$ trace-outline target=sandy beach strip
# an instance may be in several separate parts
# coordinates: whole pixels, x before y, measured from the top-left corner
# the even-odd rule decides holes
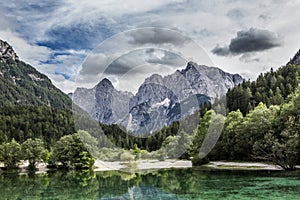
[[[169,159],[164,161],[152,160],[140,160],[132,162],[120,162],[118,161],[112,162],[97,160],[96,161],[94,165],[95,167],[94,171],[103,171],[120,170],[128,168],[128,165],[135,165],[138,170],[158,169],[178,168],[187,168],[192,167],[192,165],[191,161],[183,160],[175,160]]]
[[[136,170],[152,170],[159,169],[182,168],[192,168],[192,162],[188,160],[182,160],[168,159],[164,161],[152,160],[140,160],[128,162],[112,161],[108,161],[96,160],[94,164],[94,171],[123,171],[127,169],[133,168]],[[203,165],[203,167],[215,169],[244,170],[283,170],[282,168],[276,165],[258,162],[242,162],[220,161],[211,161],[210,163]],[[37,165],[37,169],[36,173],[45,173],[49,170],[44,162]],[[27,172],[26,168],[27,168],[29,162],[23,162],[20,166],[20,173],[22,174]],[[3,164],[0,163],[0,167],[3,167]],[[295,167],[300,169],[300,165]]]
[[[243,169],[254,170],[283,170],[281,167],[273,164],[262,163],[258,162],[239,162],[221,161],[213,161],[208,164],[204,166],[221,169],[240,169],[245,170]]]

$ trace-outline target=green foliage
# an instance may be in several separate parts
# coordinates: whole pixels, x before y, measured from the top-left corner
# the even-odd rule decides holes
[[[158,159],[160,161],[164,161],[166,159],[167,155],[164,151],[156,151],[156,154],[154,154],[155,157],[154,158]]]
[[[135,156],[131,154],[132,153],[125,151],[127,152],[122,153],[120,156],[120,161],[124,162],[128,162],[133,161],[135,160]]]
[[[99,153],[97,157],[98,159],[106,161],[116,161],[120,159],[120,156],[125,150],[117,148],[110,148],[104,147],[99,149]]]
[[[209,163],[209,158],[207,156],[203,156],[205,157],[198,155],[200,154],[195,154],[192,159],[191,162],[192,160],[192,165],[195,166],[199,166]]]
[[[91,156],[88,151],[83,151],[81,152],[80,152],[78,157],[75,158],[75,162],[74,165],[76,169],[92,169],[93,167],[94,161],[95,163],[95,158],[91,157]]]
[[[103,129],[104,133],[108,139],[109,140],[118,147],[130,150],[128,149],[134,149],[134,145],[136,144],[139,148],[144,149],[148,151],[153,151],[161,148],[163,142],[168,136],[177,134],[179,127],[179,122],[175,122],[170,125],[171,126],[165,127],[164,127],[160,130],[147,136],[143,137],[137,137],[126,132],[117,125],[101,125],[102,129]]]
[[[278,165],[287,170],[293,170],[298,162],[300,153],[300,141],[299,137],[300,127],[300,84],[295,93],[288,96],[287,101],[279,106],[271,106],[268,108],[265,104],[260,103],[244,117],[239,110],[230,112],[226,119],[223,131],[220,139],[212,151],[208,155],[209,158],[215,160],[242,160],[246,161],[253,160],[264,160]],[[197,133],[205,131],[207,126],[207,122],[210,118],[205,115],[202,122],[202,126],[198,128]],[[203,140],[202,134],[198,135],[196,134],[193,142]]]
[[[24,156],[22,156],[24,160],[28,160],[29,164],[29,168],[35,168],[35,166],[37,162],[41,162],[43,160],[43,156],[46,160],[45,155],[46,153],[47,155],[47,150],[45,149],[43,141],[41,139],[35,138],[37,139],[28,139],[21,145],[22,155]]]
[[[141,155],[141,149],[136,145],[138,144],[134,144],[134,146],[133,151],[135,155],[135,159],[140,159]]]
[[[287,131],[286,132],[282,132],[281,137],[280,139],[276,137],[271,133],[267,133],[262,140],[256,141],[253,147],[254,154],[256,159],[265,160],[271,162],[280,166],[284,169],[287,170],[294,170],[298,160],[299,152],[299,134]]]
[[[182,131],[177,135],[175,136],[171,136],[167,137],[163,144],[163,147],[159,150],[162,152],[169,158],[180,158],[178,157],[184,158],[188,158],[189,156],[188,150],[192,143],[192,136]]]
[[[22,143],[30,138],[39,138],[43,140],[48,148],[53,145],[60,138],[65,135],[75,133],[75,128],[72,111],[63,109],[53,108],[46,106],[27,106],[21,105],[11,106],[7,105],[7,106],[0,107],[0,142],[10,140],[14,138],[18,142]]]
[[[72,107],[72,102],[70,98],[65,94],[54,86],[49,78],[39,72],[31,66],[21,61],[15,61],[9,58],[4,61],[0,62],[0,71],[3,73],[0,77],[0,106],[11,105],[46,106],[50,106],[54,108],[71,109]]]
[[[194,134],[192,144],[192,155],[194,155],[198,154],[201,146],[207,133],[212,117],[216,115],[214,111],[212,110],[208,110],[210,111],[207,111],[203,117],[203,118],[200,119],[200,122],[197,128],[194,132]]]
[[[51,152],[49,152],[46,148],[45,151],[43,151],[41,158],[44,163],[49,163],[50,162]]]
[[[64,136],[54,145],[53,151],[51,155],[51,159],[53,163],[57,163],[55,164],[61,163],[63,167],[70,168],[76,168],[81,169],[85,168],[89,168],[94,165],[93,164],[95,160],[94,159],[89,152],[82,141],[79,134],[75,132],[75,134]]]
[[[260,75],[256,81],[246,81],[227,92],[226,97],[229,114],[226,119],[210,110],[211,105],[204,105],[199,112],[187,117],[180,122],[175,122],[154,133],[139,138],[131,135],[116,125],[100,125],[105,133],[99,132],[99,124],[84,114],[76,117],[76,125],[83,128],[90,127],[85,131],[79,131],[73,134],[76,130],[73,114],[71,110],[72,103],[70,98],[52,85],[51,81],[44,75],[38,72],[30,66],[20,61],[15,61],[9,58],[0,63],[0,92],[0,159],[7,168],[15,168],[22,157],[29,160],[30,166],[35,166],[36,162],[43,160],[57,164],[61,163],[64,167],[79,168],[90,168],[94,162],[93,155],[105,160],[119,160],[128,161],[136,158],[155,159],[175,158],[179,157],[186,158],[193,156],[193,164],[197,165],[205,163],[210,159],[241,160],[265,160],[273,162],[287,169],[293,169],[298,160],[300,151],[299,147],[300,113],[300,88],[295,92],[300,81],[299,76],[300,70],[299,66],[290,64],[275,71],[271,71]],[[219,138],[218,131],[225,119],[225,124],[220,139],[211,151],[212,145],[206,141],[214,141]],[[225,97],[215,101],[217,113],[223,113],[221,105]],[[54,150],[50,152],[45,150],[44,143],[46,148]],[[78,113],[85,113],[78,108]],[[197,128],[192,125],[200,123]],[[209,129],[210,134],[206,135]],[[23,143],[21,148],[19,143]]]
[[[239,159],[243,160],[247,160],[251,159],[252,150],[254,145],[255,141],[262,139],[267,132],[272,129],[273,122],[278,110],[278,107],[271,107],[268,109],[265,104],[261,103],[258,106],[248,114],[247,115],[244,120],[243,124],[243,128],[237,138],[237,142],[236,146],[237,152],[239,155]]]
[[[240,85],[234,88],[229,90],[226,95],[227,105],[229,111],[236,111],[238,108],[242,112],[244,116],[253,108],[258,105],[258,103],[262,102],[268,106],[273,105],[278,105],[282,104],[289,94],[293,93],[297,87],[300,82],[299,73],[300,75],[300,69],[299,65],[293,65],[291,64],[280,68],[276,71],[271,70],[271,71],[264,74],[260,74],[258,78],[254,82],[246,81]]]
[[[290,101],[287,103],[282,105],[279,114],[276,118],[273,128],[266,134],[262,140],[257,140],[253,148],[255,156],[260,159],[267,160],[279,165],[283,168],[287,170],[291,170],[295,169],[295,166],[299,160],[299,153],[300,137],[299,139],[300,131],[300,85],[295,93],[289,96]]]
[[[139,154],[141,153],[141,150],[139,149],[137,144],[134,144],[134,149],[133,147],[134,153]]]
[[[238,111],[233,111],[229,113],[225,121],[223,132],[218,143],[221,147],[219,154],[219,159],[224,160],[222,159],[227,159],[231,160],[236,159],[241,159],[241,155],[243,151],[243,148],[240,148],[237,144],[241,142],[240,139],[243,134],[243,127],[244,119],[242,114],[239,109]]]
[[[89,153],[94,157],[97,155],[98,150],[97,145],[98,147],[98,142],[96,138],[92,136],[86,131],[82,130],[78,130],[76,135],[80,138],[81,142],[85,145],[84,146]]]
[[[128,149],[134,149],[134,143],[141,149],[146,150],[150,152],[155,151],[161,148],[163,143],[167,137],[172,136],[179,135],[182,130],[189,134],[192,134],[196,126],[199,122],[199,116],[203,116],[206,112],[212,106],[209,104],[205,104],[200,108],[199,112],[195,112],[195,113],[183,119],[179,122],[174,122],[168,126],[166,126],[159,130],[153,133],[144,135],[143,137],[137,137],[128,133],[121,128],[117,125],[108,125],[100,124],[103,130],[107,140],[112,142],[116,146],[120,148]]]
[[[20,161],[22,157],[21,154],[21,145],[13,139],[12,140],[12,141],[8,143],[3,143],[5,144],[0,145],[0,161],[3,162],[5,167],[9,169],[17,168]]]

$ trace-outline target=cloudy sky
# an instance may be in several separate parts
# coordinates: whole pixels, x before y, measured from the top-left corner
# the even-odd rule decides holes
[[[286,63],[300,48],[300,11],[300,1],[296,0],[283,1],[279,0],[213,0],[209,1],[205,0],[130,0],[122,1],[112,0],[90,1],[62,0],[13,0],[9,1],[0,1],[0,39],[5,40],[11,44],[21,59],[29,63],[50,77],[55,85],[67,93],[73,91],[77,86],[91,87],[104,77],[108,77],[118,89],[136,91],[137,85],[141,83],[145,77],[153,73],[169,74],[179,68],[183,68],[187,61],[191,60],[201,64],[218,67],[228,72],[240,74],[246,78],[255,79],[259,73],[267,71],[272,67],[275,69]]]

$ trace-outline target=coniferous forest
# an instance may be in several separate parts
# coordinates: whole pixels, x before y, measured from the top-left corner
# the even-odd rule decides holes
[[[16,167],[20,160],[28,159],[35,163],[42,160],[54,166],[58,163],[62,163],[64,167],[74,167],[78,168],[90,166],[96,156],[102,159],[119,159],[127,160],[153,157],[161,159],[178,157],[178,146],[184,146],[186,152],[179,157],[192,160],[194,165],[206,163],[210,160],[268,161],[278,165],[287,170],[292,170],[299,161],[300,145],[299,133],[300,127],[300,90],[299,83],[300,65],[290,63],[274,71],[273,69],[259,76],[255,81],[245,81],[241,84],[229,90],[225,96],[227,104],[227,117],[215,113],[210,104],[203,107],[195,115],[199,115],[198,128],[178,133],[180,123],[189,123],[193,116],[188,117],[180,122],[176,122],[144,138],[134,137],[116,125],[106,125],[92,122],[93,126],[101,127],[102,131],[93,128],[84,131],[78,130],[74,123],[74,114],[71,108],[71,100],[65,95],[52,86],[51,81],[29,66],[20,61],[14,61],[10,59],[1,61],[2,70],[9,69],[7,74],[14,75],[12,81],[9,77],[1,77],[1,86],[2,90],[0,116],[0,161],[4,162],[6,167]],[[221,136],[211,152],[206,157],[199,157],[199,149],[205,137],[209,123],[225,121]],[[27,74],[35,73],[35,76],[41,76],[43,80],[37,83],[29,81],[29,77],[24,77],[22,71],[26,66]],[[22,149],[26,146],[34,145],[41,147],[39,152],[35,152],[36,147],[26,154]],[[88,139],[89,148],[83,145],[79,133],[83,133]],[[53,95],[62,95],[61,101],[56,101]],[[86,116],[80,120],[90,122],[90,118]],[[107,150],[116,147],[124,150]],[[14,84],[16,80],[22,80],[22,83]],[[98,151],[92,155],[89,150]],[[43,90],[44,85],[49,90]],[[216,100],[215,105],[220,101]]]

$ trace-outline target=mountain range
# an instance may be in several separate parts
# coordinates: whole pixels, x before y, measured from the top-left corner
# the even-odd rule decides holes
[[[78,105],[90,114],[93,118],[102,123],[107,124],[118,124],[135,134],[139,134],[150,133],[181,119],[186,116],[194,112],[205,104],[209,104],[217,98],[226,94],[227,90],[245,81],[240,75],[227,73],[216,67],[208,67],[203,65],[199,65],[193,62],[188,62],[186,67],[182,70],[178,70],[171,74],[164,77],[158,74],[154,74],[147,78],[140,86],[136,94],[124,91],[118,91],[106,77],[94,87],[90,89],[84,88],[77,88],[72,97],[74,103]]]
[[[297,79],[297,72],[300,61],[300,49],[295,55],[284,67],[278,69],[278,77],[275,86],[269,79],[275,80],[273,71],[257,79],[258,85],[243,82],[247,86],[240,85],[244,80],[240,75],[227,73],[215,67],[209,67],[191,62],[188,62],[184,68],[164,77],[158,74],[154,74],[147,78],[140,86],[136,94],[124,91],[118,91],[107,78],[103,79],[94,87],[90,89],[84,88],[77,88],[71,98],[53,85],[50,79],[45,75],[39,72],[33,67],[20,60],[18,56],[13,49],[7,42],[0,40],[0,104],[4,112],[7,106],[42,106],[51,108],[66,109],[68,112],[72,110],[72,100],[90,115],[99,122],[105,124],[118,124],[134,133],[150,133],[181,119],[199,109],[202,105],[214,102],[215,99],[225,94],[229,88],[233,88],[227,95],[227,103],[229,103],[229,111],[238,109],[242,109],[240,105],[245,104],[245,108],[243,113],[247,113],[253,103],[253,97],[256,102],[264,101],[268,105],[281,103],[276,96],[280,96],[280,92],[276,92],[279,88],[284,99],[297,87],[297,81],[286,81],[284,80]],[[11,112],[8,116],[15,115]],[[268,94],[274,93],[274,97]],[[71,112],[66,114],[70,117]],[[250,87],[250,96],[248,96]],[[244,92],[243,87],[246,88]]]

